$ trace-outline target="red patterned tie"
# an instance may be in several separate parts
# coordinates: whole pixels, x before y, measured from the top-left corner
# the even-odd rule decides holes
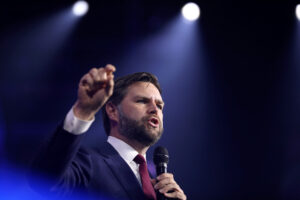
[[[153,187],[151,183],[149,174],[147,169],[147,165],[145,160],[143,156],[139,154],[134,158],[134,160],[138,165],[139,163],[139,170],[141,178],[142,186],[144,193],[148,199],[155,200],[156,200],[156,195]]]

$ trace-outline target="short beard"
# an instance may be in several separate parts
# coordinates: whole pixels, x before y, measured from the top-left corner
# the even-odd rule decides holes
[[[160,138],[163,132],[163,127],[159,128],[157,135],[152,133],[148,131],[146,125],[145,127],[145,122],[149,121],[148,120],[148,117],[144,117],[140,120],[139,121],[131,119],[125,116],[120,109],[119,115],[120,119],[120,123],[119,130],[120,134],[124,136],[128,139],[136,141],[145,146],[150,146],[156,143]],[[162,124],[160,121],[160,126],[162,126]]]

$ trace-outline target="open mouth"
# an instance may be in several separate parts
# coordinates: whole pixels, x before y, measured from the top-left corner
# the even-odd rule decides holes
[[[159,120],[157,118],[151,117],[148,121],[149,124],[153,127],[158,127],[159,125]]]

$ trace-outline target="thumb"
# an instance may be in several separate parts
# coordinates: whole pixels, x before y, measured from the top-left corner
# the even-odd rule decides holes
[[[114,79],[113,75],[110,75],[108,80],[107,83],[106,88],[106,92],[107,96],[109,96],[110,97],[113,93],[114,84],[114,80],[113,77]]]

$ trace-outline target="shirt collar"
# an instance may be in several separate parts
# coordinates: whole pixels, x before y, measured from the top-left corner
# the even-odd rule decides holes
[[[110,143],[113,147],[119,154],[128,164],[133,161],[133,159],[137,156],[138,152],[132,147],[126,143],[124,141],[112,136],[108,136],[107,142]],[[146,161],[146,155],[143,155],[145,159]]]

